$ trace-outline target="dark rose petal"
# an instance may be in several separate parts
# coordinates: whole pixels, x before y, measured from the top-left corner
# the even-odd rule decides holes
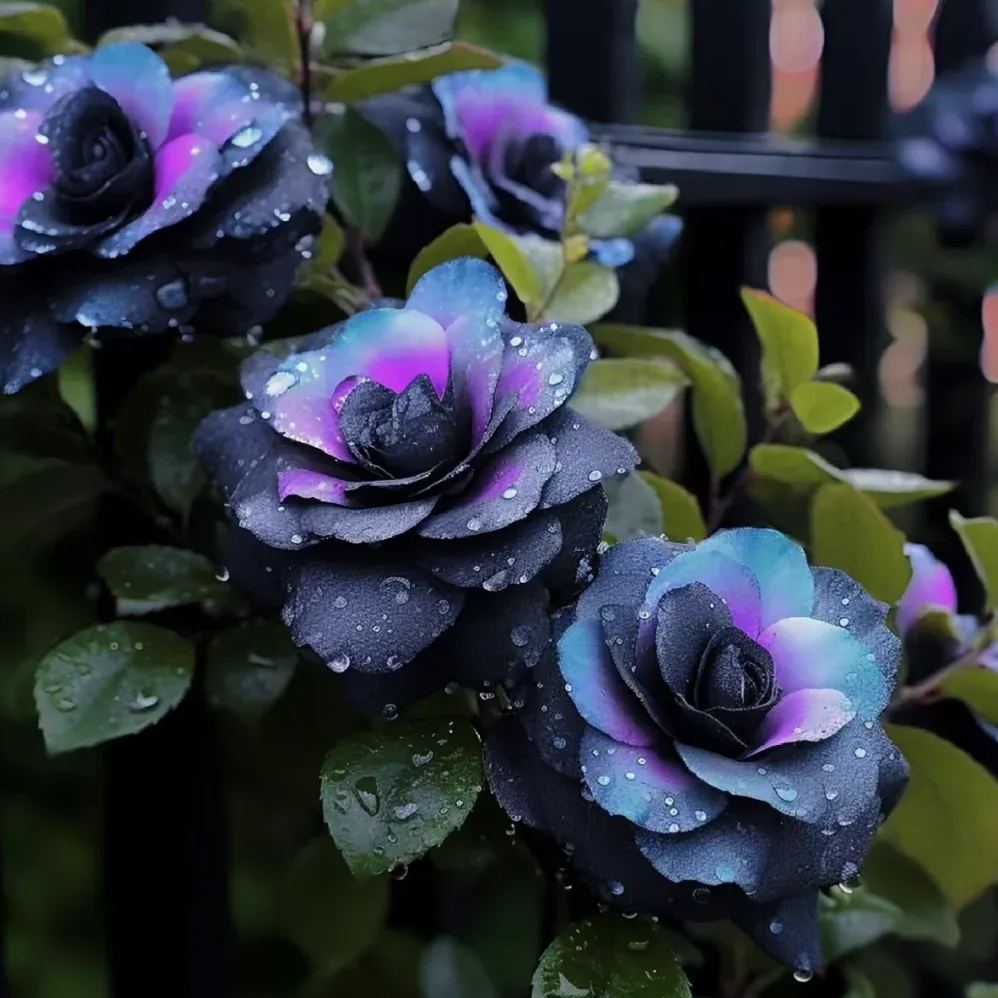
[[[556,449],[557,470],[543,491],[544,504],[553,506],[567,502],[604,480],[626,475],[636,466],[639,457],[632,445],[623,438],[599,426],[566,406],[554,413],[544,424],[544,429],[549,435]]]
[[[552,514],[538,513],[501,530],[482,535],[443,542],[429,542],[413,545],[415,562],[447,583],[465,588],[480,588],[494,592],[512,585],[523,584],[535,578],[562,549],[563,540],[558,518]]]
[[[671,750],[654,747],[635,747],[618,742],[594,728],[589,728],[583,735],[580,751],[580,760],[585,782],[596,803],[610,814],[625,817],[637,827],[674,834],[696,828],[713,819],[725,809],[730,798],[694,776]]]
[[[499,530],[523,518],[538,506],[543,487],[555,470],[555,451],[545,435],[538,433],[520,439],[491,458],[489,462],[477,472],[470,486],[449,509],[433,514],[418,530],[423,537],[441,539],[463,538],[479,533]]]
[[[844,627],[875,656],[875,661],[892,691],[896,683],[901,653],[900,639],[886,626],[888,605],[870,596],[862,586],[839,569],[819,567],[813,569],[814,587],[814,603],[810,616],[818,620]]]
[[[536,581],[495,593],[475,591],[467,593],[463,610],[455,625],[448,630],[433,648],[449,677],[472,689],[489,689],[536,665],[548,644],[550,633],[546,592]]]
[[[811,972],[823,964],[818,916],[818,891],[807,890],[767,905],[747,905],[743,911],[737,911],[733,918],[755,941],[757,945],[776,960],[805,973]]]
[[[726,605],[702,583],[694,582],[667,592],[659,602],[657,610],[656,649],[658,664],[663,681],[673,690],[688,698],[692,696],[695,677],[703,654],[713,635],[731,626],[731,615]]]
[[[848,724],[832,737],[820,742],[780,747],[758,757],[741,761],[681,743],[675,746],[687,767],[701,779],[725,793],[757,800],[786,815],[825,828],[846,827],[858,817],[878,787],[880,759],[895,750],[880,728],[868,729],[857,720]]]
[[[0,270],[0,290],[6,303],[0,322],[0,386],[5,394],[14,394],[36,379],[57,369],[78,345],[78,334],[70,328],[56,322],[44,311],[27,314],[17,307],[17,297],[8,297],[7,283]],[[18,293],[25,293],[22,287]]]
[[[350,556],[339,560],[332,551],[314,556],[304,554],[288,580],[290,594],[282,613],[296,643],[309,647],[322,659],[342,671],[349,667],[362,672],[390,672],[405,665],[455,623],[465,600],[463,593],[404,563],[394,563],[388,558]]]
[[[657,735],[654,726],[617,672],[599,620],[583,619],[569,626],[558,642],[558,663],[568,692],[578,712],[586,722],[617,741],[634,746],[649,746],[655,742]]]
[[[599,487],[594,487],[568,503],[553,508],[550,512],[556,516],[560,524],[561,548],[557,556],[544,571],[543,581],[555,593],[564,594],[572,592],[594,579],[596,560],[595,553],[600,543],[608,505],[605,491]]]

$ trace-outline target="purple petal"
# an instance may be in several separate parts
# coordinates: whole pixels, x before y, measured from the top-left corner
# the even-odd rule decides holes
[[[501,529],[523,518],[538,506],[543,487],[555,469],[555,451],[547,437],[539,433],[524,438],[495,455],[488,464],[477,472],[469,489],[450,508],[427,519],[419,531],[425,537],[447,539],[469,536]]]
[[[510,62],[506,66],[493,70],[474,70],[450,74],[434,81],[433,89],[442,106],[448,131],[452,136],[462,139],[475,161],[482,161],[499,130],[518,137],[540,134],[553,135],[567,149],[583,144],[587,139],[587,131],[580,119],[548,104],[545,79],[540,71],[526,63]]]
[[[52,60],[12,76],[0,84],[0,111],[20,109],[45,112],[66,94],[88,85],[91,81],[88,57],[56,55]]]
[[[221,160],[217,147],[209,140],[192,132],[173,139],[158,149],[155,155],[155,185],[152,205],[143,213],[97,244],[98,255],[112,259],[128,252],[139,242],[166,227],[177,224],[192,215],[205,201],[212,186],[218,178]]]
[[[856,711],[851,701],[838,689],[803,689],[786,694],[767,714],[757,730],[756,743],[745,755],[749,757],[779,745],[805,741],[821,741],[835,734],[855,717]]]
[[[919,544],[907,544],[904,549],[912,565],[912,577],[897,606],[897,623],[902,636],[908,632],[921,612],[930,607],[937,607],[953,613],[957,608],[957,593],[953,578],[947,566],[936,558],[928,548]]]
[[[253,121],[254,108],[248,87],[241,81],[226,73],[207,71],[187,75],[173,83],[173,104],[167,140],[192,132],[205,136],[220,146],[236,132]]]
[[[48,186],[54,173],[53,161],[48,149],[37,141],[38,130],[43,116],[38,112],[0,112],[0,263],[14,262],[23,256],[12,238],[19,211],[25,200]]]
[[[349,505],[346,482],[321,472],[303,468],[280,472],[278,476],[278,495],[282,501],[290,496],[321,501],[343,506]]]
[[[775,529],[739,528],[719,532],[699,544],[700,551],[719,551],[747,568],[757,578],[759,590],[759,628],[763,629],[785,617],[810,616],[814,597],[813,578],[803,548]]]
[[[261,412],[272,412],[272,425],[285,437],[314,447],[343,461],[355,462],[343,439],[337,413],[350,390],[363,378],[373,380],[398,393],[422,373],[428,375],[438,396],[445,393],[449,370],[448,346],[444,329],[432,318],[411,310],[375,309],[357,314],[345,322],[325,347],[287,357],[265,383],[264,391],[252,401]]]
[[[610,814],[623,816],[633,823],[650,831],[678,833],[700,827],[723,811],[729,800],[727,795],[712,788],[692,775],[675,756],[667,755],[655,748],[630,746],[619,743],[592,727],[584,733],[580,749],[580,760],[585,781],[596,802]]]
[[[655,738],[653,725],[634,696],[620,678],[604,639],[599,620],[589,619],[575,622],[565,631],[558,643],[558,664],[567,691],[583,720],[618,742],[634,746],[649,746]]]
[[[854,638],[846,628],[803,617],[780,620],[758,636],[759,644],[768,650],[773,658],[776,680],[785,695],[800,690],[834,689],[843,692],[863,719],[875,719],[886,706],[889,697],[887,683],[868,647]]]
[[[168,68],[159,56],[147,47],[136,43],[125,42],[106,45],[98,49],[90,58],[90,72],[93,83],[116,99],[128,117],[134,121],[145,135],[152,149],[157,150],[166,138],[170,120],[173,98],[172,84]]]

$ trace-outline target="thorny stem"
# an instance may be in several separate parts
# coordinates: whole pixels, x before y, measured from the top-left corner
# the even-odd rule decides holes
[[[311,0],[297,0],[295,15],[295,26],[299,47],[299,84],[302,96],[304,120],[310,129],[313,123],[312,108],[312,85],[311,42],[314,25]]]

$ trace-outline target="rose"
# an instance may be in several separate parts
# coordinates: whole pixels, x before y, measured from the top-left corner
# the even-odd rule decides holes
[[[493,790],[510,816],[557,838],[593,887],[619,907],[684,918],[732,917],[775,957],[807,971],[820,963],[817,918],[818,889],[857,875],[875,831],[897,798],[906,778],[906,765],[878,723],[895,683],[900,642],[884,624],[886,609],[840,570],[809,568],[801,548],[777,531],[747,528],[721,532],[695,546],[646,539],[618,544],[605,555],[596,579],[569,613],[554,656],[532,672],[521,710],[496,727],[488,742],[488,769]]]
[[[0,381],[8,394],[56,367],[87,331],[146,334],[194,324],[214,332],[240,332],[272,316],[287,295],[306,237],[315,232],[327,195],[330,161],[316,153],[299,115],[297,90],[265,70],[239,66],[200,72],[173,81],[160,57],[143,45],[124,43],[106,45],[88,56],[57,56],[50,62],[11,77],[0,86],[0,292],[6,305],[0,323]]]
[[[409,176],[422,197],[448,222],[465,221],[472,215],[507,232],[560,239],[565,211],[565,185],[552,168],[564,155],[589,143],[589,132],[583,120],[549,103],[544,75],[529,64],[513,61],[495,70],[470,70],[438,77],[429,88],[375,99],[364,104],[364,113],[381,127],[401,150]],[[594,257],[608,266],[622,268],[623,302],[638,307],[677,239],[682,225],[676,216],[661,215],[630,238],[594,239],[591,244]],[[399,226],[411,226],[414,213],[407,204],[389,235],[390,242]]]
[[[564,590],[586,581],[607,507],[600,481],[632,469],[635,453],[629,444],[566,407],[594,350],[581,326],[517,324],[504,316],[507,291],[496,269],[482,261],[464,258],[446,263],[423,275],[403,308],[374,308],[312,335],[283,360],[263,350],[246,362],[242,374],[248,404],[215,413],[202,424],[193,443],[241,526],[270,548],[297,553],[278,558],[287,587],[283,614],[297,643],[309,647],[336,671],[384,675],[372,695],[383,702],[407,684],[439,689],[449,678],[484,686],[503,680],[516,666],[535,662],[548,639],[547,589]],[[259,557],[242,558],[245,536],[233,555],[232,572],[259,593]]]

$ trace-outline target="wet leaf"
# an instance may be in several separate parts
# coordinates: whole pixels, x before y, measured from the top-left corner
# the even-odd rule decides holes
[[[992,517],[963,518],[957,511],[950,511],[950,524],[960,537],[977,574],[985,590],[986,598],[986,609],[990,611],[998,608],[998,520]]]
[[[657,415],[673,401],[680,390],[688,384],[686,377],[673,365],[652,360],[635,358],[606,358],[592,361],[587,368],[581,384],[570,401],[573,408],[611,430],[619,430],[634,426]]]
[[[707,533],[706,525],[698,501],[694,495],[677,483],[648,471],[638,471],[640,478],[652,488],[658,499],[662,515],[662,529],[667,537],[675,541],[685,541],[691,539],[697,541],[704,539]]]
[[[790,392],[789,401],[794,414],[808,432],[816,434],[830,433],[850,420],[859,411],[860,402],[852,392],[840,385],[829,382],[813,381],[799,385]]]

